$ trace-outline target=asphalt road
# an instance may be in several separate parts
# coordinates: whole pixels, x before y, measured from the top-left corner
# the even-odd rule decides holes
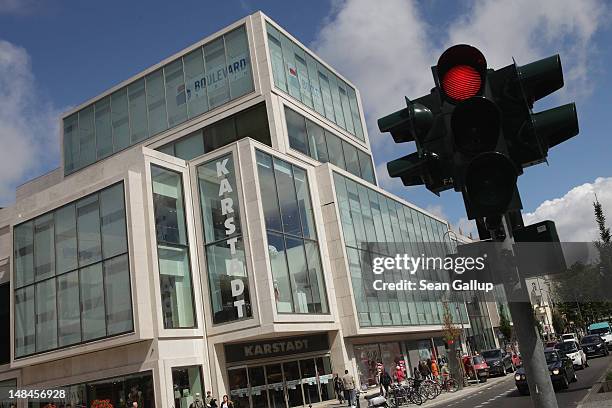
[[[523,396],[519,394],[514,383],[514,374],[509,373],[503,381],[494,385],[484,387],[480,391],[457,400],[450,401],[442,406],[456,408],[512,408],[533,407],[530,396]],[[612,355],[606,357],[596,357],[589,360],[589,367],[584,370],[576,370],[578,381],[574,383],[570,383],[569,389],[556,392],[559,408],[576,407],[589,391],[591,387],[601,376],[605,370],[612,361]]]

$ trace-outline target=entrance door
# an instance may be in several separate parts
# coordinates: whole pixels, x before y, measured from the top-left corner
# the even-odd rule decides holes
[[[251,401],[251,408],[268,408],[268,399],[267,392],[265,371],[263,366],[249,367],[248,371],[250,387],[249,386]]]
[[[285,389],[281,364],[273,364],[265,366],[265,369],[267,381],[267,387],[269,399],[269,408],[286,408]]]
[[[323,401],[331,400],[335,398],[335,393],[333,385],[333,376],[330,358],[328,355],[324,357],[319,357],[315,359],[317,371],[319,378],[321,390],[321,396]]]
[[[302,380],[303,391],[306,405],[309,405],[315,403],[320,402],[319,390],[317,378],[317,372],[315,366],[315,362],[313,358],[308,358],[310,359],[300,360],[299,362]]]
[[[287,393],[287,399],[289,408],[296,407],[300,407],[305,405],[301,386],[301,379],[299,366],[297,361],[283,363],[283,368]]]
[[[245,368],[228,369],[228,376],[230,392],[230,398],[233,402],[234,408],[249,408],[250,406],[249,400],[247,371]],[[218,405],[220,405],[222,401],[217,401]]]

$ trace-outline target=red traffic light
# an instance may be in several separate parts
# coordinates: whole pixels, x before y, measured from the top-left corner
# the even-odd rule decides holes
[[[444,95],[449,102],[454,103],[468,99],[481,93],[484,87],[484,79],[486,74],[487,64],[484,56],[477,48],[464,44],[460,44],[447,49],[440,57],[436,69],[438,79]]]

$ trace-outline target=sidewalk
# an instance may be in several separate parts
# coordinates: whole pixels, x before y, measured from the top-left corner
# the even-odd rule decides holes
[[[590,390],[587,394],[578,405],[578,408],[612,408],[612,392],[602,393],[598,392],[601,386],[601,383],[605,381],[605,379],[607,372],[612,370],[612,361],[604,371],[602,375],[598,381],[593,384]]]

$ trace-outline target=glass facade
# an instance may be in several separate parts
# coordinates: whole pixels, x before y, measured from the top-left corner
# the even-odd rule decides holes
[[[203,225],[211,305],[213,313],[213,324],[224,323],[252,317],[248,275],[245,258],[244,245],[240,217],[239,200],[237,190],[234,159],[232,154],[228,154],[197,167]]]
[[[267,23],[267,33],[274,84],[276,88],[286,93],[306,106],[337,125],[361,141],[365,141],[355,90],[334,74],[328,70],[307,52],[296,44],[269,23]]]
[[[44,408],[53,407],[62,408],[85,407],[117,407],[119,408],[136,406],[140,408],[155,408],[155,402],[153,376],[151,372],[144,372],[135,374],[60,387],[67,391],[67,397],[62,401],[46,401],[42,400],[28,403],[28,408]],[[182,406],[177,405],[177,408]]]
[[[69,174],[185,121],[253,91],[254,89],[247,37],[245,27],[240,27],[172,62],[64,119],[64,173]]]
[[[379,365],[382,364],[383,369],[392,375],[396,366],[401,365],[404,358],[401,351],[400,343],[396,342],[390,342],[388,343],[381,343],[358,345],[354,345],[354,352],[358,368],[359,380],[362,385],[372,386],[377,384],[376,379]]]
[[[328,306],[318,244],[312,204],[309,191],[309,186],[306,171],[287,162],[257,150],[257,163],[263,210],[264,212],[276,304],[278,313],[328,313]]]
[[[445,257],[447,252],[445,241],[446,224],[410,207],[406,206],[344,176],[334,173],[337,201],[345,243],[359,323],[362,327],[377,326],[393,326],[435,324],[443,324],[443,305],[431,292],[411,291],[378,291],[373,289],[372,256],[394,256],[398,253]],[[385,243],[389,253],[375,254],[361,244],[370,243]],[[448,281],[448,276],[437,270],[439,281]],[[454,306],[450,308],[454,321],[459,321]],[[411,278],[405,269],[407,275],[400,277],[398,271],[395,281]],[[460,317],[465,321],[465,315]]]
[[[285,106],[285,113],[289,143],[290,147],[323,163],[329,162],[373,184],[376,184],[371,156],[367,153],[361,150],[311,121],[289,108]]]
[[[14,227],[15,356],[19,357],[132,331],[133,324],[126,228],[125,205],[123,183],[119,183]]]
[[[229,117],[156,149],[163,152],[180,158],[184,160],[189,160],[207,153],[243,138],[248,137],[270,146],[271,142],[266,110],[265,104],[263,103],[239,112]]]
[[[180,408],[184,407],[187,408],[196,407],[194,402],[199,400],[202,404],[203,408],[204,396],[201,370],[201,366],[188,366],[186,367],[173,367],[172,370],[173,394],[174,398],[174,408]]]
[[[153,165],[151,165],[151,176],[153,187],[153,201],[155,216],[155,222],[159,271],[160,277],[162,312],[165,329],[184,328],[191,328],[196,327],[194,307],[191,271],[189,256],[188,236],[185,215],[185,206],[183,192],[183,182],[181,174]]]

